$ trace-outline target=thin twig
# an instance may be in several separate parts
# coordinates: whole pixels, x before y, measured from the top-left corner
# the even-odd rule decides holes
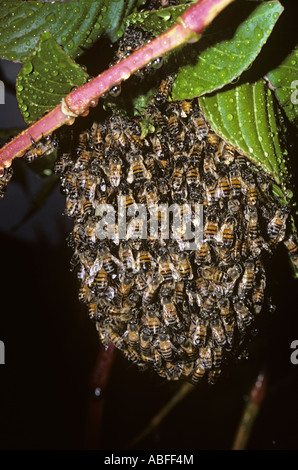
[[[234,441],[232,448],[232,450],[245,450],[250,437],[252,432],[253,426],[258,415],[260,410],[261,405],[265,397],[267,389],[267,378],[266,374],[262,371],[258,376],[252,388],[248,401],[246,405],[241,419],[238,428]]]
[[[110,346],[106,349],[101,347],[95,362],[90,378],[90,395],[89,406],[86,425],[85,440],[85,448],[90,450],[93,449],[99,449],[102,417],[103,411],[105,393],[107,389],[114,359],[114,353],[115,349],[113,343],[110,343]]]
[[[36,142],[48,135],[58,128],[65,124],[72,124],[77,116],[87,116],[90,107],[96,107],[98,99],[114,85],[118,85],[123,81],[128,79],[131,75],[145,66],[154,59],[184,44],[198,40],[202,31],[209,25],[218,13],[234,0],[199,0],[185,11],[173,26],[155,39],[113,66],[97,77],[68,94],[59,105],[25,130],[0,150],[0,168],[9,167],[14,158],[23,156],[27,149],[32,146],[32,138]]]
[[[132,440],[126,448],[131,449],[133,448],[141,441],[156,429],[167,415],[171,412],[173,408],[189,394],[196,387],[189,383],[185,383],[180,387],[178,391],[167,403],[153,418],[145,429]]]

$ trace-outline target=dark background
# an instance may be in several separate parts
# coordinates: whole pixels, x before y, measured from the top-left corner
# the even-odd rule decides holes
[[[21,220],[43,181],[30,170],[24,169],[23,184],[12,179],[5,196],[0,202],[1,313],[0,318],[0,339],[5,343],[5,365],[0,365],[0,449],[83,449],[85,444],[85,427],[90,396],[89,377],[99,349],[97,333],[84,308],[77,300],[77,283],[69,270],[70,252],[65,240],[72,226],[71,221],[63,216],[64,198],[57,187],[40,211],[16,230],[12,228]],[[292,340],[298,340],[297,280],[293,279],[285,251],[281,247],[272,259],[268,267],[270,292],[276,308],[274,312],[264,312],[258,334],[249,345],[249,359],[243,359],[229,369],[220,382],[212,387],[198,387],[171,412],[155,432],[138,445],[137,449],[230,449],[251,387],[260,370],[265,369],[268,376],[267,392],[248,444],[248,449],[298,449],[297,413],[298,367],[290,362]],[[141,373],[117,353],[108,390],[106,394],[101,439],[98,448],[119,450],[127,446],[178,389],[177,383],[168,383],[151,373]],[[13,86],[19,65],[1,61],[1,77],[6,83],[5,105],[0,105],[0,128],[18,127],[24,125],[14,100]],[[289,8],[287,34],[279,48],[271,44],[273,54],[281,54],[285,45],[292,43],[296,25],[292,2],[282,2]]]

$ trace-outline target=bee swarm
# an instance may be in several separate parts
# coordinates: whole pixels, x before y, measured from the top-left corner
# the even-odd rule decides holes
[[[270,192],[270,181],[266,175],[212,131],[202,114],[197,101],[167,102],[171,80],[164,80],[147,112],[154,131],[144,136],[142,132],[141,117],[129,119],[114,115],[101,123],[94,123],[91,129],[81,133],[76,155],[64,153],[57,162],[56,171],[60,174],[62,187],[67,196],[65,213],[74,219],[74,227],[68,242],[75,252],[70,263],[80,282],[79,299],[87,305],[90,317],[95,321],[101,342],[107,347],[111,341],[130,360],[143,369],[150,368],[168,380],[186,379],[195,384],[204,379],[213,384],[220,374],[228,356],[237,355],[261,312],[264,301],[266,282],[264,255],[270,256],[279,242],[284,240],[287,227],[288,210]],[[155,204],[188,204],[192,211],[195,204],[203,204],[203,237],[196,249],[186,250],[182,239],[175,239],[170,222],[170,236],[166,239],[150,236],[149,224],[156,215],[149,210]],[[99,236],[98,229],[105,217],[99,209],[106,203],[115,210],[117,227],[118,196],[124,199],[127,212],[141,203],[147,207],[147,221],[137,226],[135,217],[127,216],[125,238],[111,231],[112,223],[105,226],[106,239]],[[140,237],[129,237],[139,229]],[[149,237],[142,238],[144,227]],[[157,219],[161,224],[163,217],[160,213]]]

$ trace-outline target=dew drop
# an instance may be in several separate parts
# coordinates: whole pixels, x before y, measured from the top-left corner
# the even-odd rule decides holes
[[[73,8],[73,13],[76,14],[80,12],[80,8],[77,6]]]
[[[162,67],[163,63],[163,59],[162,57],[158,57],[152,61],[150,65],[150,66],[152,69],[156,69],[156,70]]]
[[[258,39],[262,39],[264,35],[264,34],[260,27],[258,26],[257,25],[254,31],[254,36]]]
[[[251,40],[249,39],[247,39],[244,41],[245,45],[249,46],[251,44]]]
[[[157,16],[161,18],[165,21],[166,21],[170,20],[171,16],[171,13],[169,11],[165,10],[160,10],[159,12],[158,10]]]
[[[295,61],[297,60],[292,60],[291,63],[294,67],[295,66],[297,62]]]
[[[225,78],[227,74],[227,70],[226,69],[222,69],[220,73],[219,74],[220,78]]]
[[[50,13],[50,14],[46,16],[46,21],[52,24],[54,24],[57,20],[56,15],[54,13]]]
[[[115,85],[110,88],[109,92],[110,96],[114,97],[118,97],[119,96],[121,92],[121,88],[120,83],[119,85]]]
[[[232,121],[234,118],[233,114],[229,114],[231,113],[227,114],[227,119],[230,121]]]
[[[214,64],[210,64],[209,67],[209,69],[211,72],[216,70],[216,66]]]
[[[274,19],[278,19],[279,15],[278,13],[274,13],[273,16]]]
[[[25,76],[26,75],[30,74],[33,70],[33,65],[31,61],[29,61],[25,63],[22,68],[22,72]]]
[[[67,43],[67,48],[70,49],[72,49],[74,46],[74,42],[75,41],[71,40]]]

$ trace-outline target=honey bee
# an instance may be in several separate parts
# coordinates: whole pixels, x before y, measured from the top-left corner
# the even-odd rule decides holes
[[[174,287],[175,293],[175,301],[179,306],[179,304],[182,305],[184,301],[184,282],[182,281],[175,283],[175,289]]]
[[[83,216],[85,217],[87,216],[91,216],[95,214],[95,210],[91,201],[87,200],[85,200],[83,204],[82,211]]]
[[[217,186],[217,191],[219,199],[227,200],[230,196],[230,185],[229,178],[226,176],[220,176]]]
[[[138,324],[133,320],[132,320],[128,322],[127,327],[127,332],[126,336],[124,333],[124,336],[126,339],[127,344],[132,348],[137,350],[139,346],[140,336]]]
[[[203,300],[202,311],[203,314],[208,316],[209,315],[214,314],[214,312],[217,306],[216,304],[217,296],[214,290],[211,294],[209,293],[208,297],[207,297]]]
[[[141,366],[141,359],[139,353],[134,349],[129,346],[127,348],[123,350],[123,353],[125,357],[129,360],[134,363],[139,363]]]
[[[170,94],[171,89],[174,79],[174,78],[170,76],[170,77],[163,80],[162,81],[154,98],[155,101],[157,105],[161,105],[165,103],[167,99]]]
[[[97,303],[95,302],[90,302],[88,306],[88,311],[89,317],[92,321],[93,320],[97,318]]]
[[[136,259],[138,270],[143,273],[147,275],[148,273],[152,272],[154,264],[153,258],[152,258],[151,254],[147,251],[141,251],[137,253],[137,261]]]
[[[186,252],[182,252],[179,257],[178,266],[177,265],[178,271],[182,280],[192,279],[193,277],[193,273],[191,265],[188,254]]]
[[[178,133],[176,137],[175,138],[175,148],[179,151],[183,151],[185,143],[185,134],[183,130],[182,132]]]
[[[261,311],[264,301],[266,284],[266,280],[264,276],[262,276],[258,283],[254,288],[252,296],[255,312],[258,315]]]
[[[268,225],[267,230],[269,236],[271,240],[278,241],[278,242],[282,240],[285,234],[286,222],[288,215],[289,212],[287,207],[285,205],[282,209],[277,209],[273,217],[270,221]]]
[[[162,356],[164,360],[169,361],[173,358],[174,348],[170,340],[170,338],[168,334],[164,331],[160,331],[160,332],[158,336],[159,349]]]
[[[92,156],[92,152],[84,149],[79,156],[74,166],[74,172],[78,172],[86,170],[90,164]]]
[[[158,262],[159,275],[163,278],[164,281],[169,282],[167,281],[177,280],[179,276],[175,268],[173,263],[170,261],[169,256],[164,254],[159,257]]]
[[[213,366],[215,369],[219,369],[221,367],[223,359],[223,350],[221,346],[217,346],[213,348]]]
[[[172,186],[174,191],[175,191],[179,190],[183,182],[185,165],[184,164],[184,158],[182,157],[175,162],[174,171],[172,177]]]
[[[284,241],[284,244],[288,251],[290,259],[294,264],[295,265],[297,265],[298,263],[298,246],[292,235],[291,237],[290,237]]]
[[[131,160],[130,166],[127,178],[127,183],[131,183],[134,181],[141,181],[147,179],[147,180],[151,179],[151,175],[144,165],[143,160],[141,155],[135,155]]]
[[[255,184],[250,184],[247,190],[246,199],[247,204],[250,206],[255,206],[257,203],[258,199],[258,195],[257,191],[256,186]]]
[[[123,337],[118,334],[112,327],[110,323],[106,322],[105,325],[105,330],[106,334],[109,338],[112,343],[114,344],[117,349],[123,350],[124,348],[124,344]]]
[[[235,330],[235,320],[234,316],[229,316],[231,317],[225,318],[223,316],[222,321],[225,331],[226,339],[229,346],[232,346],[234,338]]]
[[[238,291],[238,295],[240,299],[244,298],[249,291],[253,288],[255,279],[255,265],[253,260],[247,260],[245,263],[245,268],[243,276],[239,284]]]
[[[220,139],[218,135],[215,133],[211,131],[210,130],[207,137],[209,144],[213,147],[218,147]]]
[[[218,182],[213,179],[209,179],[204,183],[204,187],[206,194],[206,202],[207,206],[213,206],[217,204],[218,204],[220,198],[217,189],[217,183]]]
[[[164,322],[167,326],[177,327],[177,328],[181,327],[181,325],[177,312],[176,308],[174,304],[172,295],[167,294],[169,293],[164,293],[161,298],[162,308],[162,314]]]
[[[151,346],[152,336],[150,330],[146,327],[142,332],[140,336],[140,353],[142,360],[146,362],[154,360],[153,359],[152,355]]]
[[[108,286],[108,275],[104,268],[102,267],[98,272],[95,277],[93,282],[91,286],[91,291],[94,293],[101,292],[107,288]]]
[[[231,248],[233,244],[235,237],[235,228],[236,222],[234,218],[228,218],[223,224],[220,231],[220,240],[226,248]]]
[[[230,182],[231,194],[233,198],[238,198],[241,196],[242,192],[242,183],[239,170],[235,168],[233,168],[233,169],[230,173]]]
[[[200,140],[203,140],[208,135],[209,131],[208,126],[204,118],[200,115],[198,115],[194,114],[191,119],[194,125],[197,138]]]
[[[33,162],[35,160],[39,157],[49,154],[55,150],[57,143],[55,139],[52,139],[50,135],[43,138],[38,142],[34,142],[36,141],[31,137],[31,142],[32,146],[24,155],[24,159],[29,163]]]
[[[88,286],[87,284],[83,282],[80,287],[78,297],[80,302],[86,303],[89,299],[90,295],[90,291]]]
[[[209,294],[209,290],[208,283],[204,277],[198,277],[195,282],[196,284],[197,291],[201,298],[204,298],[208,296]]]
[[[118,287],[117,293],[116,296],[119,301],[122,302],[124,298],[128,296],[133,286],[134,282],[134,276],[131,274],[126,273],[126,275],[124,275]]]
[[[234,308],[236,313],[237,319],[238,329],[239,327],[240,332],[242,332],[248,327],[252,324],[253,318],[253,317],[249,309],[244,303],[242,300],[237,300],[239,301],[234,302]]]
[[[86,180],[84,187],[84,194],[85,198],[91,202],[93,202],[95,197],[96,185],[96,181],[90,174],[90,177],[87,177]]]
[[[159,199],[158,195],[157,190],[153,182],[150,182],[145,185],[145,189],[146,201],[148,209],[153,206],[158,204]]]
[[[71,153],[64,153],[60,156],[58,155],[55,165],[55,169],[54,170],[56,174],[61,174],[61,175],[67,171],[67,167],[72,165]]]
[[[152,303],[156,293],[161,281],[160,278],[156,277],[158,278],[153,278],[150,283],[151,284],[148,284],[142,296],[142,301],[143,305],[147,305],[151,303]]]
[[[214,282],[217,283],[227,282],[229,277],[226,272],[223,271],[214,267],[203,267],[201,271],[203,278]]]
[[[102,264],[105,270],[108,274],[115,274],[117,270],[117,264],[120,262],[113,256],[112,256],[107,246],[106,246],[103,242],[99,248],[99,254],[102,260]]]
[[[99,148],[103,146],[104,144],[104,139],[102,131],[104,130],[102,128],[98,123],[94,122],[91,127],[90,139],[92,143],[92,147],[93,145],[95,148]]]
[[[194,346],[197,347],[203,346],[206,342],[207,336],[207,332],[208,324],[206,320],[201,319],[197,318],[195,323],[191,331],[191,340]]]
[[[201,364],[202,365],[204,369],[211,369],[212,367],[212,347],[209,342],[207,345],[200,348],[199,352]]]
[[[180,128],[180,123],[176,114],[172,114],[169,118],[168,121],[168,125],[169,133],[172,135],[176,136],[179,134]]]
[[[195,360],[198,356],[198,351],[190,340],[189,338],[188,338],[184,340],[181,345],[181,348],[187,356],[188,359],[191,360]]]
[[[192,101],[183,100],[180,102],[180,106],[181,110],[180,109],[181,116],[182,118],[186,118],[191,114],[192,110]]]
[[[216,166],[213,157],[209,154],[207,154],[204,159],[203,165],[204,175],[204,179],[207,183],[208,181],[208,186],[212,186],[213,183],[217,181],[218,177]]]
[[[110,183],[112,187],[118,187],[120,183],[122,174],[122,162],[120,158],[116,155],[110,157],[109,161],[108,166],[105,171],[109,179]]]
[[[186,173],[186,182],[189,186],[193,186],[198,185],[200,181],[200,177],[198,165],[198,160],[193,157],[191,157],[189,161],[188,167]]]
[[[93,224],[89,224],[86,228],[85,230],[86,238],[86,242],[88,246],[89,246],[91,250],[95,248],[97,241],[97,239],[95,227]]]
[[[68,198],[66,201],[66,203],[64,213],[66,215],[69,217],[75,217],[78,215],[79,211],[79,205],[77,200],[73,198],[73,199]]]
[[[229,165],[234,161],[235,155],[235,148],[230,144],[226,143],[223,152],[223,161],[228,165]]]
[[[195,368],[191,378],[191,380],[194,385],[201,381],[203,378],[205,374],[205,368],[203,365],[202,361],[199,359],[198,358],[195,364]]]
[[[151,333],[152,334],[156,335],[159,331],[161,324],[158,313],[155,309],[149,309],[148,307],[146,314],[147,323],[147,327]]]
[[[232,315],[234,314],[233,310],[231,306],[230,299],[228,298],[220,298],[218,301],[218,305],[220,313],[222,319],[229,319],[234,316]]]
[[[79,139],[77,147],[77,154],[79,155],[85,148],[87,144],[89,139],[89,135],[88,131],[84,131],[84,132],[79,134]]]
[[[207,217],[207,218],[204,229],[204,241],[210,241],[215,240],[218,234],[218,223],[217,223],[215,218],[211,216],[209,217]]]
[[[124,267],[125,271],[134,271],[136,267],[135,261],[132,250],[131,249],[129,243],[125,241],[121,241],[119,249],[119,257]]]
[[[219,346],[224,346],[226,342],[226,339],[224,329],[220,319],[214,319],[210,322],[212,338],[215,344]]]
[[[195,261],[198,265],[205,264],[210,264],[211,260],[211,252],[209,244],[207,242],[203,242],[199,248],[195,251]]]

